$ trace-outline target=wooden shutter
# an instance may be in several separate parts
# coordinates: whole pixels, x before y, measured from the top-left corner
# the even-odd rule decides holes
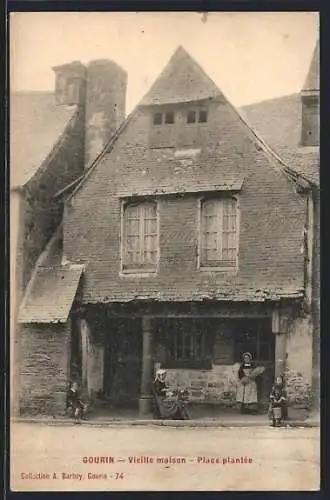
[[[124,211],[124,247],[123,251],[124,259],[124,269],[145,269],[154,268],[157,264],[157,248],[158,244],[157,217],[157,204],[154,202],[145,202],[147,203],[131,204],[126,205]]]
[[[231,267],[236,265],[237,246],[237,203],[235,198],[223,198],[204,200],[201,205],[201,264],[205,266],[225,267],[227,266]]]

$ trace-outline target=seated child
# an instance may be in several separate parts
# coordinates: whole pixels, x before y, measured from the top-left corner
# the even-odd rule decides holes
[[[281,408],[281,420],[284,420],[288,418],[287,407],[287,394],[284,387],[284,381],[282,376],[277,376],[275,382],[275,383],[272,389],[270,396],[269,417],[274,420],[273,410],[275,406]]]
[[[82,401],[80,392],[79,387],[77,382],[73,382],[71,385],[67,395],[67,405],[68,409],[72,412],[72,415],[76,423],[80,423],[80,420],[85,417],[87,409],[87,405]]]

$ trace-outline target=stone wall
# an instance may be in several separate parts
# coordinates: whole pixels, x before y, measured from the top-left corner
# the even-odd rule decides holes
[[[291,404],[298,404],[309,408],[311,401],[312,377],[312,354],[313,332],[313,325],[311,315],[305,315],[297,318],[291,323],[287,337],[286,350],[287,355],[286,364],[286,372],[285,376],[287,385],[288,394]]]
[[[189,391],[191,403],[217,403],[228,406],[235,405],[237,383],[238,379],[237,374],[240,363],[236,363],[232,365],[217,365],[213,364],[210,370],[171,369],[167,369],[167,374],[169,386],[174,388],[178,387],[187,388]],[[160,365],[156,364],[155,369]]]
[[[312,382],[314,397],[314,405],[317,410],[320,404],[320,191],[316,190],[314,194],[314,238],[313,261],[313,271],[312,294],[312,312],[314,328],[313,341],[313,384]]]
[[[71,329],[70,322],[62,325],[52,325],[48,324],[42,325],[21,325],[20,332],[20,395],[20,414],[33,414],[60,415],[65,411],[66,399],[70,373]]]

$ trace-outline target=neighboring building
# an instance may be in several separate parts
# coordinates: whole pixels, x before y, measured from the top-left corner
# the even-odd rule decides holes
[[[247,106],[243,110],[250,123],[258,132],[269,146],[278,154],[285,164],[300,176],[308,181],[311,186],[309,204],[313,230],[309,235],[313,240],[313,247],[308,267],[309,273],[308,280],[309,286],[308,291],[311,295],[311,313],[310,320],[313,325],[313,367],[310,366],[309,351],[300,354],[312,371],[313,393],[315,400],[315,406],[319,407],[320,389],[320,182],[319,178],[320,166],[319,146],[320,138],[320,60],[319,43],[317,43],[306,79],[300,94],[294,94]]]
[[[109,139],[124,120],[126,89],[126,73],[114,63],[104,60],[91,62],[87,67],[78,62],[54,68],[56,75],[56,92],[12,92],[10,98],[10,127],[11,131],[10,180],[11,276],[11,297],[12,381],[13,395],[18,394],[18,381],[15,372],[20,364],[16,346],[19,335],[16,331],[17,311],[24,292],[35,268],[43,262],[45,250],[50,243],[60,265],[62,257],[61,228],[63,213],[63,191],[69,192],[102,150]],[[16,402],[12,399],[13,410],[17,408]]]
[[[20,365],[22,377],[20,404],[21,412],[60,412],[64,410],[67,382],[78,373],[91,396],[99,395],[117,405],[138,404],[142,414],[150,411],[151,382],[157,365],[168,368],[170,383],[189,386],[193,402],[231,405],[234,401],[238,362],[242,351],[249,350],[266,369],[259,386],[260,400],[266,404],[275,373],[289,373],[288,388],[292,402],[310,404],[313,326],[311,320],[310,268],[312,223],[310,205],[311,182],[284,165],[227,100],[224,95],[183,48],[179,48],[147,94],[113,137],[96,161],[66,200],[63,219],[62,264],[52,261],[53,251],[48,247],[44,262],[37,267],[28,286],[20,311],[22,358]]]

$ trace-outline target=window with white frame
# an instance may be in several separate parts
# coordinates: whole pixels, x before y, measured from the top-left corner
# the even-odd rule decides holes
[[[201,200],[201,223],[200,246],[200,267],[214,267],[225,268],[236,267],[237,262],[238,244],[238,216],[237,199],[234,197],[229,196],[216,198],[207,199]]]
[[[122,267],[123,271],[130,272],[138,271],[153,272],[157,269],[158,241],[158,228],[157,203],[153,201],[147,201],[143,202],[125,203],[123,207],[123,230],[122,253],[123,262]]]

